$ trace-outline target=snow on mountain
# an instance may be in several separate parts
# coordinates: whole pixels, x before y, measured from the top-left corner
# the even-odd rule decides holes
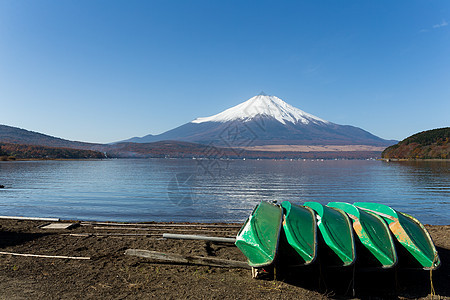
[[[230,147],[242,147],[266,145],[373,145],[378,146],[391,145],[392,141],[386,141],[360,128],[353,126],[336,124],[322,119],[305,112],[288,104],[276,96],[271,96],[260,94],[242,103],[210,117],[202,117],[160,134],[133,138],[123,142],[145,143],[168,140],[190,142],[210,145]]]
[[[311,123],[318,124],[327,124],[331,123],[292,106],[275,96],[261,94],[256,96],[255,96],[244,102],[215,115],[208,117],[201,117],[196,119],[191,122],[197,124],[207,122],[225,122],[239,120],[247,122],[259,117],[272,118],[283,124],[287,122],[295,124],[301,123],[306,125]]]

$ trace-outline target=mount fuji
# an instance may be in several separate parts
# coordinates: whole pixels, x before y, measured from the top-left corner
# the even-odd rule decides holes
[[[135,137],[122,142],[144,143],[168,140],[191,142],[217,146],[249,148],[250,147],[274,145],[319,145],[323,146],[330,145],[336,146],[353,145],[361,145],[381,147],[392,145],[395,141],[384,140],[360,128],[348,125],[341,125],[333,123],[310,114],[290,105],[279,98],[262,93],[244,102],[215,115],[208,117],[200,117],[188,123],[158,135],[147,135],[143,137]]]

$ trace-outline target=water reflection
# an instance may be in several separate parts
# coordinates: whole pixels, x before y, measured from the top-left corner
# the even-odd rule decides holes
[[[5,162],[0,162],[0,183],[7,187],[0,190],[0,215],[51,216],[69,219],[130,221],[243,221],[260,200],[281,202],[287,200],[300,204],[306,201],[317,201],[325,204],[331,201],[343,201],[347,202],[366,201],[383,203],[415,216],[424,223],[437,224],[449,224],[450,166],[448,162],[400,162],[362,161],[241,161],[221,162],[206,170],[211,162],[205,161],[200,164],[194,160],[137,159],[132,160],[75,161]]]

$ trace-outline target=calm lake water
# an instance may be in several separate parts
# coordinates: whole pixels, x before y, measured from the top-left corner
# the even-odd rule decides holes
[[[0,183],[6,187],[0,190],[0,215],[43,217],[58,217],[63,219],[129,221],[193,221],[197,222],[244,221],[258,202],[262,200],[280,202],[286,200],[300,204],[306,201],[316,201],[325,204],[331,201],[343,201],[347,202],[366,201],[387,204],[400,211],[411,214],[426,224],[450,224],[450,162],[393,162],[352,160],[324,161],[209,160],[167,159],[124,159],[120,160],[0,162]]]

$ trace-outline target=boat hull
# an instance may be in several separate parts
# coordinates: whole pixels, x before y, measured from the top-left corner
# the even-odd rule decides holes
[[[393,268],[397,263],[397,255],[394,243],[387,225],[381,217],[362,210],[351,204],[342,202],[330,202],[326,206],[342,209],[352,220],[354,232],[362,245],[367,251],[363,251],[369,254],[364,257],[358,256],[362,266],[366,261],[365,267],[370,267]]]
[[[281,205],[284,211],[283,227],[284,237],[287,243],[283,243],[283,248],[285,253],[290,253],[289,259],[294,266],[302,265],[307,265],[312,263],[315,261],[317,253],[317,228],[315,214],[311,208],[292,204],[285,200]]]
[[[252,213],[246,221],[237,236],[235,244],[246,257],[247,257],[249,265],[256,268],[268,266],[274,262],[278,249],[282,220],[282,210],[280,206],[263,201],[257,205]]]
[[[309,207],[315,211],[317,219],[317,225],[319,229],[321,239],[328,249],[328,251],[324,251],[320,254],[321,258],[328,259],[327,264],[334,266],[349,266],[355,263],[356,256],[352,225],[349,219],[345,213],[339,209],[328,207],[316,202],[307,202],[303,205]]]
[[[410,262],[409,267],[425,269],[435,269],[439,267],[441,262],[430,235],[426,229],[418,220],[411,216],[397,211],[386,205],[366,202],[358,202],[353,204],[363,209],[381,216],[388,224],[391,231],[402,248],[399,252],[408,258],[407,260]]]

